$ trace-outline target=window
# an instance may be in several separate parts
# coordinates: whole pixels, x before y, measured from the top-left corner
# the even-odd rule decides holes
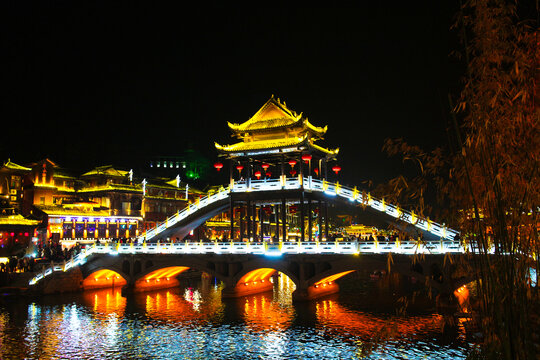
[[[12,175],[11,178],[11,188],[20,189],[21,187],[21,178],[20,176]]]
[[[124,214],[128,214],[128,216],[131,212],[131,202],[122,202],[122,213]]]

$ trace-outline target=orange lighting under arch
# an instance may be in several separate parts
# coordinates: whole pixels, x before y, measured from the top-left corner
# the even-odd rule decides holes
[[[112,270],[106,269],[101,269],[91,274],[83,280],[82,288],[86,290],[87,289],[108,288],[111,287],[121,287],[127,284],[126,280],[122,276],[116,272]]]
[[[356,270],[349,270],[351,271],[347,271],[335,274],[322,279],[315,283],[314,285],[320,285],[325,283],[329,283],[334,281],[346,275],[355,271]]]
[[[166,288],[178,286],[180,284],[176,278],[180,273],[189,269],[189,267],[179,266],[173,266],[156,270],[149,273],[135,282],[135,290],[140,291],[163,288]]]
[[[259,281],[265,281],[269,279],[275,272],[276,274],[276,270],[271,268],[262,268],[251,271],[243,276],[238,282],[239,284],[246,283],[251,283]]]

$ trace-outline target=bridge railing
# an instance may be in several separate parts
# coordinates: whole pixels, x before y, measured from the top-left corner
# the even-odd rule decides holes
[[[444,240],[453,240],[458,233],[454,230],[448,228],[431,220],[420,217],[412,212],[407,211],[388,203],[383,199],[377,199],[368,194],[360,192],[355,188],[343,186],[338,183],[331,183],[324,180],[314,179],[310,176],[308,177],[298,177],[279,179],[251,180],[249,188],[246,181],[237,182],[232,184],[228,189],[223,189],[216,193],[204,197],[168,218],[153,229],[148,231],[139,237],[139,241],[149,240],[188,216],[199,209],[203,208],[217,201],[227,198],[230,192],[271,191],[277,191],[285,189],[301,189],[302,187],[307,190],[323,192],[330,196],[339,196],[347,199],[353,202],[358,202],[415,226],[425,231],[428,231]]]
[[[77,255],[68,261],[61,263],[53,263],[30,280],[29,285],[34,285],[42,279],[50,275],[54,272],[67,271],[86,262],[88,257],[94,254],[105,254],[113,256],[121,254],[249,254],[273,256],[280,256],[288,254],[382,254],[392,253],[410,255],[419,254],[438,254],[470,252],[472,250],[463,248],[460,244],[453,241],[440,241],[424,242],[404,241],[386,242],[348,241],[278,242],[274,243],[266,242],[201,242],[161,243],[144,243],[140,244],[134,243],[127,244],[115,243],[94,244],[85,248]]]
[[[349,254],[372,253],[399,253],[412,255],[418,253],[441,254],[449,252],[461,253],[465,251],[460,245],[450,241],[436,241],[428,242],[401,241],[390,242],[344,241],[280,242],[265,242],[185,242],[175,243],[171,242],[134,244],[106,244],[93,246],[86,256],[93,253],[114,255],[121,254],[265,254],[269,252],[278,252],[282,254]]]

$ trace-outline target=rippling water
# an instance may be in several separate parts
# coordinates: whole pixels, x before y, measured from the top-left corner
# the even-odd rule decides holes
[[[434,312],[420,315],[396,316],[392,310],[375,312],[363,310],[361,297],[356,294],[342,294],[303,304],[291,304],[292,283],[283,276],[273,292],[231,300],[221,300],[219,285],[184,287],[122,297],[119,290],[108,289],[72,295],[48,296],[38,301],[5,300],[0,305],[0,359],[247,359],[252,358],[287,359],[337,359],[360,358],[370,350],[368,359],[454,359],[465,358],[469,348],[463,329],[459,327],[449,334],[442,332],[443,318]]]

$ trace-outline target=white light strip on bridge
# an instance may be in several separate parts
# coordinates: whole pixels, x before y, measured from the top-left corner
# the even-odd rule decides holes
[[[95,244],[87,248],[68,262],[53,265],[34,277],[28,285],[34,285],[43,278],[57,271],[66,271],[76,266],[84,264],[92,254],[104,254],[112,256],[122,254],[249,254],[273,256],[280,256],[286,254],[380,254],[391,253],[408,255],[421,254],[432,254],[463,253],[468,251],[454,241],[414,242],[361,242],[357,241],[335,242],[281,242],[277,243],[261,242],[254,243],[240,242],[197,242],[169,243],[117,244],[109,243],[102,245]]]
[[[309,178],[286,178],[283,184],[281,179],[252,180],[249,189],[246,182],[234,183],[232,188],[224,189],[217,193],[204,197],[197,202],[176,213],[161,223],[155,228],[138,237],[139,241],[150,240],[165,230],[198,210],[217,201],[227,198],[230,192],[236,192],[279,191],[285,189],[301,189],[303,185],[304,190],[322,192],[331,196],[339,196],[347,199],[353,202],[358,202],[367,206],[413,225],[425,231],[428,231],[442,239],[453,240],[458,232],[428,219],[420,218],[413,213],[400,209],[392,204],[388,204],[381,200],[374,198],[369,195],[365,195],[356,190],[337,184],[315,179]]]

